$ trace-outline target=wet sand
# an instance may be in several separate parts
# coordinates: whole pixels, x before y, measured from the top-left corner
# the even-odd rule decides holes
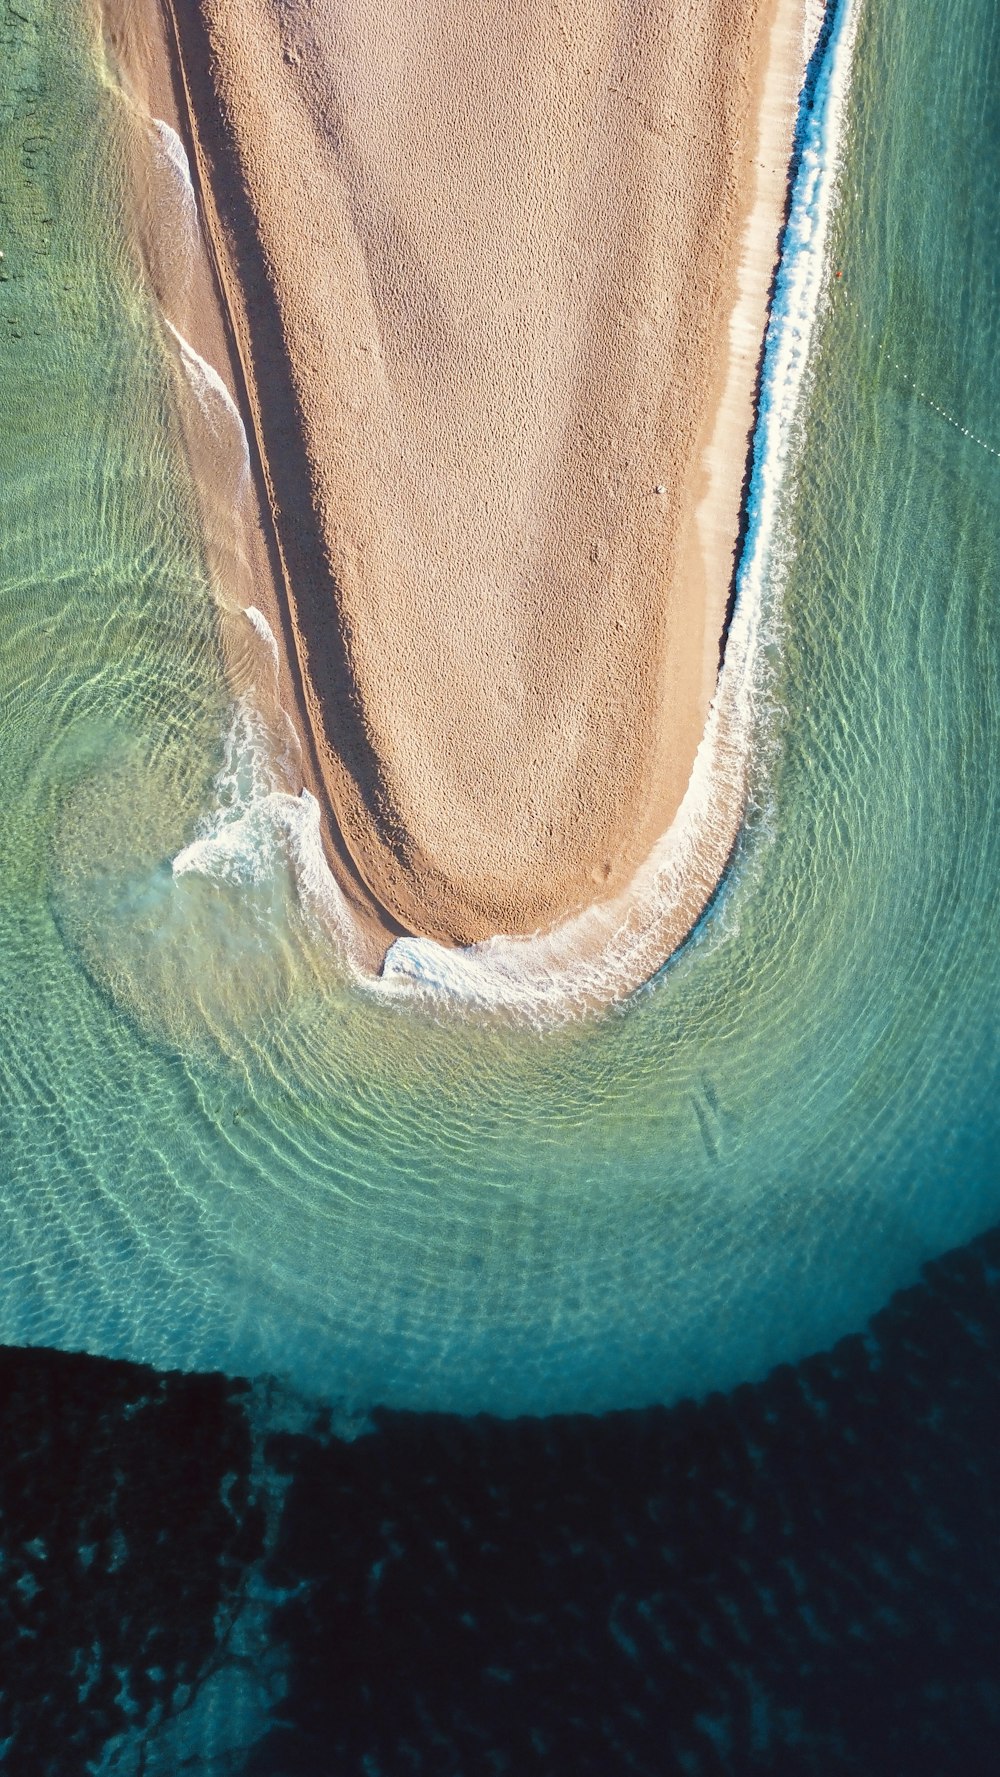
[[[713,694],[733,566],[760,348],[783,208],[802,45],[801,0],[639,9],[423,6],[415,19],[403,8],[209,0],[163,12],[165,35],[135,33],[125,60],[160,64],[149,103],[173,101],[192,153],[229,339],[229,373],[257,448],[268,562],[289,698],[307,735],[302,775],[322,792],[334,873],[386,937],[401,929],[457,942],[545,927],[595,902],[619,899],[680,806]],[[693,920],[726,859],[691,878]]]

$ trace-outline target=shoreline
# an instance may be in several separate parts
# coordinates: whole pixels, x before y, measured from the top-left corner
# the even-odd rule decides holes
[[[199,157],[181,61],[173,48],[173,10],[169,0],[96,0],[100,26],[117,86],[126,104],[136,109],[142,137],[133,145],[133,226],[140,259],[156,300],[176,374],[181,429],[200,509],[207,564],[213,584],[227,677],[238,702],[249,693],[260,745],[266,749],[271,788],[291,799],[310,798],[323,807],[324,779],[295,634],[273,492],[251,398],[252,371],[243,361],[227,283],[209,222],[213,199]],[[369,894],[334,824],[323,820],[318,834],[331,893],[321,897],[350,963],[365,974],[377,972],[388,947],[404,930]],[[171,244],[182,223],[171,199],[158,189],[156,155],[149,142],[166,127],[179,145],[196,210],[186,263],[179,274]],[[219,380],[239,421],[238,437],[222,440],[206,413],[200,390],[192,393],[188,353]],[[245,455],[249,475],[237,492],[231,457]]]
[[[716,689],[720,634],[734,579],[737,536],[744,514],[747,450],[754,431],[754,404],[769,297],[788,195],[791,140],[803,67],[803,12],[797,0],[785,0],[773,7],[766,54],[758,67],[753,158],[760,164],[741,222],[736,301],[725,310],[726,354],[696,460],[698,499],[688,503],[685,561],[697,568],[703,617],[699,692],[705,710],[696,735],[696,759],[703,750],[709,706]],[[682,876],[666,919],[661,908],[649,921],[631,965],[595,991],[583,988],[584,1005],[619,997],[654,972],[694,926],[717,887],[741,827],[745,799],[745,759],[733,758],[719,778],[728,778],[707,845],[683,846]],[[230,303],[241,299],[223,268],[212,219],[212,193],[192,115],[176,85],[184,79],[183,55],[171,60],[166,37],[148,29],[114,45],[135,86],[135,57],[144,65],[145,102],[166,109],[164,94],[171,89],[176,126],[187,144],[216,279],[216,299],[231,326],[228,369],[242,407],[258,418],[251,391],[255,371],[243,363],[238,319]],[[474,947],[479,959],[505,948],[565,952],[568,971],[591,983],[600,952],[620,949],[622,931],[629,933],[633,954],[639,883],[673,831],[669,828],[618,895],[595,902],[591,883],[583,905],[542,935],[492,937]],[[257,582],[254,600],[282,641],[278,701],[296,713],[307,744],[301,781],[321,802],[327,785],[324,761],[315,751],[319,721],[291,605],[291,577],[281,546],[279,502],[262,447],[257,467],[266,495],[261,530],[272,520],[271,574],[279,563],[283,585],[268,603]],[[426,978],[426,955],[413,967],[420,945],[436,952],[441,946],[418,935],[411,943],[406,922],[393,919],[370,893],[349,847],[331,845],[330,820],[323,822],[327,860],[363,938],[354,955],[367,975],[389,949],[385,987],[395,993],[408,975],[415,983]],[[191,345],[212,363],[211,326]],[[260,425],[247,426],[252,456]],[[146,8],[155,23],[163,17],[155,3]],[[461,974],[462,949],[450,953],[457,970]]]

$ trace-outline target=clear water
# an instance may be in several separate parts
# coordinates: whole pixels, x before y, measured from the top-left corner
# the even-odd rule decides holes
[[[775,611],[751,820],[735,871],[696,940],[626,1009],[550,1033],[379,1002],[352,984],[296,897],[280,837],[220,881],[170,869],[220,798],[240,792],[225,752],[234,721],[163,335],[132,262],[120,218],[132,121],[108,80],[89,7],[39,0],[32,22],[9,13],[2,32],[0,407],[4,547],[0,567],[0,795],[0,1341],[80,1348],[172,1366],[276,1373],[331,1403],[530,1411],[642,1404],[749,1378],[857,1327],[925,1258],[987,1225],[1000,1211],[996,1029],[998,995],[996,591],[1000,529],[997,333],[1000,27],[991,0],[940,0],[920,10],[863,0],[833,263],[844,271],[820,327],[807,423],[783,518],[795,548]]]

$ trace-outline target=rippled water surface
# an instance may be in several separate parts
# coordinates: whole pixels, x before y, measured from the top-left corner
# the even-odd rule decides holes
[[[382,1003],[351,984],[299,904],[280,843],[225,883],[170,868],[220,797],[240,794],[216,612],[180,439],[168,353],[119,223],[132,122],[105,72],[89,10],[49,2],[3,20],[0,343],[2,791],[0,941],[0,1340],[84,1348],[173,1366],[276,1372],[331,1402],[528,1411],[647,1403],[756,1375],[858,1326],[925,1258],[986,1226],[1000,1211],[996,1026],[998,995],[996,598],[1000,549],[997,23],[990,0],[945,0],[921,10],[864,0],[830,278],[794,487],[786,487],[784,524],[794,548],[780,601],[774,592],[751,818],[735,869],[702,929],[649,990],[612,1016],[545,1034]]]

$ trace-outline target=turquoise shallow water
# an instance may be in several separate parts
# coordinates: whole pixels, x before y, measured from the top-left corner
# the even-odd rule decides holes
[[[997,426],[998,26],[988,0],[946,0],[917,12],[864,0],[833,259],[844,272],[819,331],[813,386],[785,521],[795,547],[773,627],[751,820],[733,876],[699,934],[649,990],[611,1017],[545,1035],[378,1003],[350,983],[301,913],[280,855],[252,881],[224,884],[170,870],[214,801],[232,714],[166,354],[118,222],[131,123],[105,75],[88,10],[37,2],[31,18],[4,22],[0,331],[0,456],[3,478],[0,1033],[0,1341],[71,1346],[177,1366],[275,1372],[332,1402],[532,1411],[645,1403],[750,1377],[853,1329],[931,1254],[987,1225],[1000,1211],[996,1039],[998,986],[996,601],[1000,492]]]

